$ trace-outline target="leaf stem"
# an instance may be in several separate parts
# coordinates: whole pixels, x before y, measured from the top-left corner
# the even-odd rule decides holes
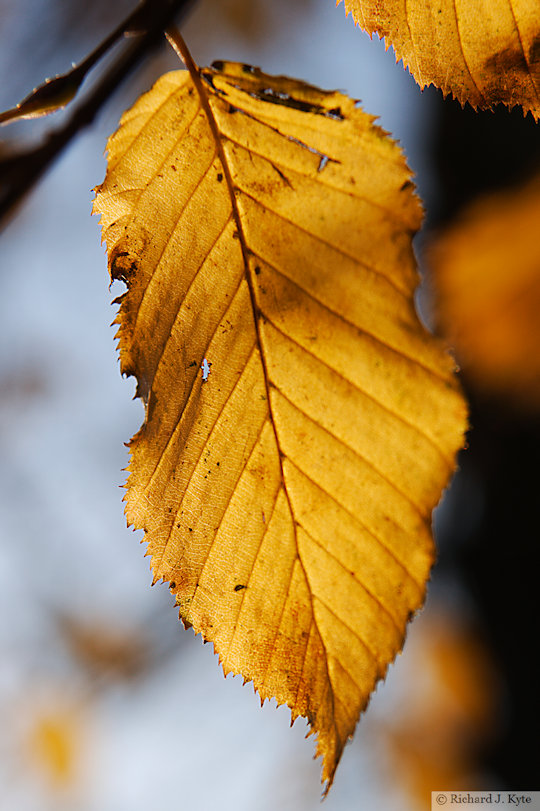
[[[199,69],[192,57],[190,52],[184,40],[176,26],[171,26],[165,31],[165,35],[169,43],[174,50],[184,63],[194,82],[196,82],[195,75],[199,77]]]

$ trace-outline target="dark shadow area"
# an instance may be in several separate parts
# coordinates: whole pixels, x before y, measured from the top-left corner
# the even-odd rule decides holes
[[[464,372],[464,384],[470,404],[469,447],[460,454],[460,470],[453,489],[451,505],[438,534],[441,551],[440,567],[456,569],[477,610],[477,622],[500,672],[502,693],[497,737],[484,752],[483,770],[497,778],[498,785],[510,788],[536,788],[540,752],[537,737],[539,676],[536,653],[538,634],[538,510],[540,486],[540,415],[514,411],[511,406],[477,391]],[[462,109],[455,101],[443,101],[440,93],[431,91],[438,99],[432,103],[438,122],[434,128],[433,163],[439,183],[438,198],[430,213],[429,226],[440,228],[452,220],[469,203],[478,196],[525,181],[540,170],[540,133],[530,114],[525,118],[519,108],[510,112],[499,106],[494,113]]]

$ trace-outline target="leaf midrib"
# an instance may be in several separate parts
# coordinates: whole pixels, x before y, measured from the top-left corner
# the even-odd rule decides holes
[[[260,355],[267,401],[268,413],[276,444],[280,468],[280,476],[284,493],[286,498],[292,522],[297,558],[305,578],[310,599],[312,618],[325,653],[325,667],[332,705],[332,717],[335,717],[335,690],[330,675],[328,664],[329,654],[317,622],[312,587],[303,561],[299,551],[295,516],[287,486],[283,468],[281,447],[272,411],[267,360],[260,330],[259,311],[256,301],[256,295],[248,258],[249,254],[241,218],[236,201],[235,188],[227,159],[223,147],[219,129],[208,99],[208,92],[202,84],[200,73],[185,45],[182,55],[198,95],[216,144],[218,157],[223,168],[231,203],[233,215],[238,231],[238,235],[244,262],[245,276],[249,291],[257,343]],[[334,730],[337,740],[340,741],[339,730],[334,722]]]

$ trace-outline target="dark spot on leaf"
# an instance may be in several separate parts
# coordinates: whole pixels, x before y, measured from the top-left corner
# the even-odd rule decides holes
[[[192,361],[189,365],[188,368],[193,368],[191,367],[197,366],[197,362],[196,361]]]
[[[247,588],[247,586],[245,585],[239,584],[234,587],[234,591],[237,592]]]
[[[176,583],[173,581],[171,581],[169,585],[170,585],[170,589],[175,589],[176,587]]]
[[[171,169],[174,171],[176,171],[176,167],[175,165],[171,165]]]
[[[223,175],[221,172],[217,174],[217,180],[220,184],[223,180]]]
[[[479,100],[487,107],[491,108],[497,103],[502,102],[512,105],[516,102],[518,89],[524,78],[530,75],[530,70],[521,48],[504,48],[489,58],[484,63],[484,69],[489,75],[489,83],[483,91],[484,98]]]
[[[404,182],[400,188],[400,191],[404,191],[414,186],[413,182],[409,180],[408,180]]]
[[[503,72],[511,72],[528,73],[528,67],[522,51],[517,49],[506,48],[494,54],[486,60],[485,65],[486,70],[493,71],[496,73]]]
[[[219,71],[223,71],[224,69],[224,62],[221,60],[215,60],[217,61],[213,61],[211,66],[214,70]]]
[[[111,261],[111,266],[115,266],[117,261],[120,259],[129,255],[127,251],[118,251],[113,257]]]
[[[239,230],[235,230],[232,235],[233,237],[233,239],[240,239],[240,235],[238,231]]]
[[[238,112],[239,112],[239,108],[229,103],[228,108],[228,113],[230,114],[234,114]]]
[[[254,270],[255,274],[258,275],[261,273],[261,269],[260,266],[257,265]]]
[[[242,64],[242,70],[244,73],[255,74],[257,73],[258,69],[248,64]]]
[[[540,61],[540,32],[534,38],[530,48],[528,56],[529,62],[533,64]]]

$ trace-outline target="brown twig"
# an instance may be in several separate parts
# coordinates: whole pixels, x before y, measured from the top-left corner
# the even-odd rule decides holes
[[[186,13],[193,0],[145,0],[138,9],[125,20],[78,68],[92,62],[87,71],[95,64],[98,52],[100,57],[123,33],[143,28],[144,32],[127,46],[63,126],[49,134],[41,145],[0,160],[0,226],[5,226],[6,218],[58,156],[64,148],[79,131],[92,122],[102,106],[145,56],[149,54],[162,40],[162,33],[179,16]]]

